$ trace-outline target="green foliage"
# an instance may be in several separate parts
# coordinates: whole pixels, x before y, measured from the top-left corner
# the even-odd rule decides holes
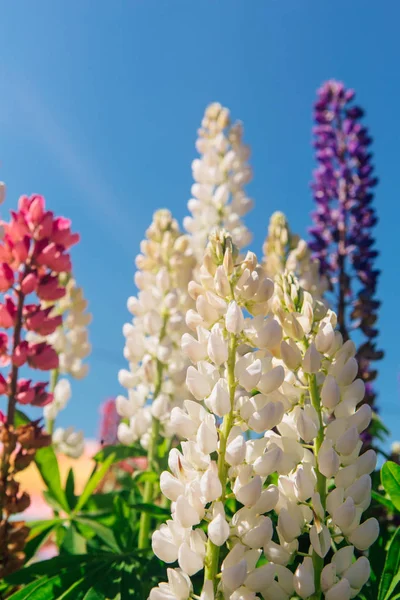
[[[146,456],[146,453],[140,445],[129,446],[117,445],[112,446],[106,446],[99,451],[93,458],[97,462],[101,463],[105,461],[110,455],[114,455],[113,462],[116,463],[129,459],[136,457],[141,457]]]
[[[12,586],[22,586],[10,596],[10,600],[58,600],[101,600],[108,599],[113,600],[130,598],[140,600],[146,598],[150,589],[156,584],[160,577],[161,563],[149,555],[148,551],[114,552],[96,550],[86,554],[64,555],[29,566],[8,578],[8,581]]]
[[[397,464],[391,461],[388,461],[383,465],[381,473],[381,478],[382,484],[390,499],[397,511],[400,511],[400,465]]]
[[[142,513],[150,514],[154,527],[161,520],[165,520],[170,514],[169,509],[150,503],[141,503],[143,486],[149,481],[155,483],[159,480],[156,473],[149,471],[129,474],[129,487],[106,493],[97,493],[96,490],[113,464],[131,456],[124,447],[115,447],[104,449],[95,456],[96,464],[80,496],[76,496],[74,471],[70,468],[64,488],[62,484],[57,459],[52,447],[39,450],[36,465],[47,488],[43,494],[55,513],[54,519],[29,523],[30,533],[26,549],[27,562],[31,559],[51,536],[59,546],[59,557],[29,565],[7,578],[3,590],[11,600],[79,599],[86,600],[108,600],[129,598],[143,600],[165,575],[165,566],[148,550],[138,550],[137,545],[140,517]]]
[[[386,561],[384,567],[380,582],[378,600],[394,600],[397,595],[400,591],[400,526],[395,532],[389,544]]]

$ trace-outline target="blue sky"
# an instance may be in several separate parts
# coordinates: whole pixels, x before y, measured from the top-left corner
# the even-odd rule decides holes
[[[62,2],[21,0],[17,3],[3,3],[1,13],[2,60],[0,66],[0,176],[8,185],[8,197],[2,213],[14,206],[20,193],[42,193],[53,211],[70,217],[83,239],[74,252],[75,275],[84,288],[93,312],[91,374],[84,382],[73,382],[74,397],[59,419],[62,425],[73,423],[93,437],[98,427],[98,407],[102,400],[119,392],[116,372],[124,366],[122,326],[127,319],[126,298],[133,293],[134,256],[155,209],[167,206],[180,221],[186,213],[196,132],[206,104],[217,100],[230,108],[233,117],[244,121],[246,141],[252,145],[254,179],[248,189],[257,206],[245,221],[254,232],[254,250],[260,252],[270,214],[278,208],[287,214],[293,229],[305,236],[312,204],[309,183],[314,164],[311,143],[311,109],[317,87],[325,80],[334,76],[357,90],[358,102],[367,109],[367,123],[375,140],[373,151],[380,181],[375,202],[380,219],[377,231],[381,270],[380,296],[383,300],[380,343],[387,353],[381,364],[378,386],[383,416],[392,431],[392,439],[400,439],[399,392],[399,235],[400,209],[398,188],[400,123],[399,118],[400,93],[398,28],[400,4],[394,0],[385,3],[339,0],[334,3],[315,0],[112,0]]]

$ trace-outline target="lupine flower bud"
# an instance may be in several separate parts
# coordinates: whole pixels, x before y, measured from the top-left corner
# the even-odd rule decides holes
[[[294,587],[296,592],[300,597],[305,600],[314,594],[315,590],[314,579],[314,570],[312,560],[311,558],[305,558],[302,564],[298,566],[298,567],[294,575]]]
[[[199,372],[195,367],[189,366],[186,377],[186,384],[189,390],[197,400],[201,400],[210,394],[211,388],[209,379],[204,375]]]
[[[219,366],[226,362],[228,357],[228,346],[227,342],[224,338],[222,329],[218,326],[214,326],[211,330],[208,340],[207,349],[208,355],[215,365]]]
[[[229,393],[227,385],[225,379],[220,379],[214,386],[210,395],[206,400],[206,404],[208,408],[214,412],[217,416],[222,417],[229,412],[231,407]]]
[[[366,521],[357,527],[349,536],[349,540],[357,549],[362,551],[366,550],[375,542],[378,537],[379,533],[379,526],[378,522],[375,518],[371,518]]]
[[[225,321],[225,325],[228,332],[236,334],[240,333],[243,329],[244,325],[244,319],[242,311],[235,301],[232,301],[229,305],[228,310],[226,314]]]
[[[303,363],[303,370],[307,373],[316,373],[319,371],[321,363],[321,357],[319,353],[316,348],[315,344],[311,344],[307,350],[304,356]]]
[[[286,542],[290,543],[300,535],[301,531],[301,527],[296,517],[291,515],[289,510],[283,507],[279,514],[278,521],[278,527]]]
[[[350,600],[351,596],[351,590],[350,585],[347,579],[343,579],[331,587],[328,591],[325,592],[325,600]]]
[[[368,559],[363,556],[358,558],[356,562],[354,563],[344,572],[343,577],[349,581],[350,585],[353,589],[360,590],[368,580],[370,575],[370,565]]]
[[[301,365],[302,360],[301,353],[299,349],[292,339],[287,342],[282,341],[280,347],[282,358],[288,368],[294,371]]]
[[[332,562],[335,566],[337,574],[341,576],[350,566],[352,564],[354,553],[354,546],[345,546],[337,551],[332,558]]]
[[[321,389],[321,398],[323,406],[329,409],[334,409],[336,405],[340,402],[340,390],[338,385],[334,377],[328,374]]]
[[[318,457],[318,462],[319,468],[322,474],[326,477],[331,477],[337,473],[339,469],[340,465],[340,460],[337,454],[333,449],[331,444],[324,442],[323,447],[322,445]]]
[[[193,575],[203,568],[203,560],[195,551],[191,550],[187,543],[183,543],[179,548],[178,557],[178,561],[181,568],[189,577]]]
[[[310,541],[312,545],[314,550],[320,557],[324,558],[328,552],[330,548],[331,541],[331,537],[328,528],[324,525],[317,525],[313,525],[310,531]]]
[[[208,535],[212,542],[217,546],[221,546],[225,543],[228,538],[230,534],[230,529],[228,524],[225,518],[224,509],[221,503],[220,506],[214,505],[214,513],[215,515],[212,520],[208,527]]]

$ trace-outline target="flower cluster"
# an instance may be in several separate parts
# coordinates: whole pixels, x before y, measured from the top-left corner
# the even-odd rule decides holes
[[[363,399],[365,386],[361,379],[357,379],[358,365],[355,358],[356,350],[352,341],[343,342],[342,336],[335,328],[337,319],[335,314],[301,288],[293,274],[284,274],[280,278],[273,304],[275,314],[283,327],[284,337],[281,343],[281,357],[286,367],[285,394],[294,407],[285,414],[276,432],[266,432],[264,440],[255,442],[263,448],[260,460],[266,464],[265,475],[275,468],[278,473],[279,500],[277,504],[279,545],[273,544],[266,552],[269,559],[285,565],[301,545],[310,553],[297,568],[294,579],[296,594],[305,599],[322,592],[327,600],[347,599],[354,598],[369,578],[369,564],[366,557],[361,556],[354,562],[354,549],[365,552],[378,536],[379,528],[376,519],[371,518],[361,523],[363,513],[371,502],[371,474],[376,464],[376,454],[372,449],[360,455],[362,445],[360,434],[369,426],[372,410],[366,403],[359,406]],[[304,533],[309,538],[308,546],[304,539]]]
[[[266,478],[253,466],[251,446],[245,440],[244,431],[259,433],[280,423],[288,404],[278,389],[284,381],[284,367],[277,364],[270,350],[278,346],[283,332],[276,320],[267,317],[274,285],[250,251],[243,260],[238,262],[238,252],[228,234],[222,231],[212,234],[199,275],[199,283],[191,282],[189,289],[197,308],[187,312],[187,323],[196,335],[184,334],[181,347],[195,365],[188,368],[186,383],[195,400],[186,400],[183,408],[173,408],[171,421],[185,441],[181,443],[182,450],[172,449],[169,456],[170,472],[162,473],[160,481],[161,490],[172,503],[172,519],[153,534],[153,551],[168,564],[178,561],[179,569],[168,571],[169,584],[162,584],[151,592],[151,600],[173,597],[188,598],[192,588],[189,578],[204,568],[204,598],[214,598],[214,591],[223,591],[226,598],[256,598],[255,594],[270,585],[284,589],[289,571],[280,565],[255,568],[263,548],[271,541],[273,530],[272,521],[266,514],[274,508],[278,500],[278,490],[273,484],[262,489]],[[227,500],[232,497],[242,506],[232,514],[227,509]],[[203,522],[207,524],[206,530],[196,526]],[[178,585],[183,594],[174,596]]]
[[[117,413],[129,422],[122,421],[117,429],[120,442],[129,445],[140,439],[145,448],[149,446],[152,417],[158,432],[167,437],[172,435],[169,419],[172,406],[181,404],[185,394],[184,386],[186,365],[180,351],[180,339],[185,327],[185,313],[188,307],[187,285],[191,277],[194,261],[187,236],[181,234],[177,223],[166,209],[154,213],[153,221],[146,234],[146,238],[141,245],[141,252],[136,259],[135,283],[139,290],[138,297],[129,297],[128,308],[133,316],[132,323],[125,324],[123,328],[125,339],[124,357],[129,361],[129,370],[120,370],[119,383],[128,390],[128,397],[118,396],[116,400]]]
[[[300,286],[295,276],[289,272],[277,277],[275,287],[251,252],[241,262],[230,238],[225,232],[218,232],[211,237],[199,275],[199,282],[189,284],[190,294],[196,302],[196,310],[189,310],[186,317],[189,327],[198,335],[184,334],[181,347],[195,365],[188,368],[186,384],[196,401],[186,400],[183,408],[173,408],[171,419],[176,429],[185,440],[179,449],[172,449],[169,456],[169,472],[162,473],[160,483],[163,494],[172,501],[172,519],[153,534],[153,549],[156,555],[167,563],[178,561],[179,568],[168,570],[168,582],[152,590],[149,600],[188,599],[192,591],[191,577],[204,568],[203,599],[255,600],[260,593],[265,600],[289,600],[295,591],[303,600],[324,593],[326,600],[349,599],[356,595],[369,577],[369,561],[363,556],[353,563],[355,549],[365,551],[379,535],[376,519],[360,520],[371,499],[371,473],[376,463],[376,453],[371,450],[361,455],[360,435],[369,425],[372,409],[367,405],[358,406],[364,395],[364,383],[356,378],[358,369],[353,342],[344,342],[336,330],[336,315]],[[298,566],[294,575],[288,567],[294,560]],[[277,476],[277,486],[269,482],[272,475]],[[273,525],[272,511],[277,515],[276,529]]]
[[[46,211],[44,199],[40,196],[21,196],[17,212],[12,212],[10,222],[2,222],[4,237],[0,244],[0,291],[5,294],[0,306],[0,327],[13,331],[10,337],[5,331],[1,335],[1,359],[3,366],[11,365],[9,377],[0,376],[1,393],[6,395],[10,398],[8,420],[12,424],[16,403],[44,406],[52,401],[52,394],[46,392],[46,382],[32,383],[32,380],[18,379],[18,369],[25,365],[35,369],[46,371],[58,368],[59,362],[58,355],[52,346],[46,341],[30,341],[29,335],[31,332],[40,336],[47,336],[55,332],[62,324],[62,316],[52,314],[54,304],[65,295],[65,289],[58,284],[59,273],[69,273],[71,269],[71,261],[67,250],[80,239],[78,235],[71,233],[69,220],[64,218],[55,218],[51,211]],[[33,294],[38,297],[34,302]],[[23,340],[24,330],[27,334]]]
[[[314,298],[322,299],[327,289],[328,285],[326,276],[320,273],[320,268],[319,261],[311,256],[310,250],[306,242],[291,232],[288,222],[284,214],[280,212],[275,212],[271,216],[266,239],[263,248],[264,258],[263,263],[268,276],[272,278],[283,273],[286,270],[295,273],[299,280],[301,287],[310,292]]]
[[[191,190],[192,196],[187,205],[192,216],[184,218],[184,227],[191,235],[191,243],[198,260],[201,263],[209,234],[215,228],[222,227],[231,233],[234,243],[241,249],[251,242],[251,234],[242,221],[242,217],[252,208],[253,202],[246,195],[242,187],[251,180],[252,172],[247,162],[250,154],[250,148],[242,143],[243,128],[240,122],[230,124],[229,110],[214,102],[206,109],[196,146],[200,156],[192,162],[194,182]]]
[[[28,339],[45,341],[51,345],[57,353],[59,360],[58,373],[71,376],[76,379],[85,378],[88,372],[88,364],[83,362],[91,352],[91,346],[89,341],[87,328],[93,318],[87,310],[88,303],[83,294],[83,289],[77,285],[75,280],[68,274],[63,274],[59,279],[60,290],[64,289],[63,295],[52,308],[51,315],[62,319],[58,328],[47,335],[40,336],[36,333],[31,332]]]
[[[373,406],[375,396],[370,382],[376,377],[376,372],[371,367],[370,362],[383,358],[383,352],[376,348],[377,327],[377,312],[380,302],[375,298],[379,272],[373,265],[378,253],[374,246],[372,231],[378,220],[372,206],[373,196],[372,191],[378,181],[373,172],[370,149],[372,141],[367,129],[360,121],[364,114],[362,109],[353,104],[354,91],[345,88],[341,82],[329,81],[320,88],[315,106],[315,120],[317,124],[314,128],[316,155],[319,165],[315,172],[312,186],[317,207],[313,215],[314,225],[310,230],[313,238],[309,245],[320,262],[322,272],[329,277],[333,290],[333,306],[337,312],[339,328],[346,340],[352,327],[359,329],[365,338],[357,353],[361,377],[367,384],[365,400]]]
[[[50,443],[51,439],[49,435],[44,434],[37,421],[16,428],[14,422],[16,404],[40,406],[47,406],[53,401],[53,394],[46,390],[47,382],[36,382],[18,376],[20,367],[49,371],[57,369],[59,365],[58,355],[52,346],[46,341],[30,339],[30,334],[45,337],[55,332],[62,324],[62,316],[53,313],[54,305],[65,295],[65,289],[59,285],[59,275],[71,271],[69,248],[79,240],[79,236],[71,232],[71,222],[46,210],[43,196],[22,196],[19,200],[17,211],[12,211],[10,221],[1,223],[3,237],[0,243],[0,292],[4,295],[0,303],[0,325],[4,331],[0,335],[1,367],[10,369],[7,376],[0,374],[0,393],[8,398],[8,417],[2,416],[0,428],[2,447],[0,487],[0,553],[2,557],[1,574],[7,574],[20,566],[24,558],[23,550],[28,531],[22,522],[11,521],[12,516],[25,510],[29,505],[29,495],[20,491],[15,475],[30,464],[37,449]]]
[[[52,441],[56,450],[72,458],[78,459],[83,454],[85,442],[83,431],[76,431],[71,426],[66,429],[59,427],[55,430],[52,436]]]

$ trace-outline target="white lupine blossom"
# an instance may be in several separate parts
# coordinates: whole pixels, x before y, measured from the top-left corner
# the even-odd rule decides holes
[[[45,406],[43,410],[44,416],[47,422],[54,422],[59,412],[65,408],[67,404],[71,397],[71,388],[70,384],[68,380],[64,378],[58,380],[54,388],[53,393],[53,401],[49,404]]]
[[[162,473],[160,483],[162,492],[172,503],[172,518],[153,533],[152,548],[159,558],[168,563],[178,562],[179,568],[190,577],[204,568],[204,586],[201,599],[213,600],[215,593],[231,600],[256,599],[261,592],[266,599],[284,598],[288,600],[294,591],[292,573],[278,560],[257,568],[259,559],[272,542],[273,526],[269,515],[279,500],[279,489],[273,485],[265,485],[267,475],[256,467],[259,440],[246,441],[244,433],[264,431],[278,425],[291,404],[282,393],[285,372],[280,360],[274,357],[282,336],[282,328],[269,312],[274,286],[251,252],[238,263],[238,253],[227,233],[223,231],[212,234],[199,275],[199,284],[190,284],[189,289],[196,304],[196,311],[188,311],[187,320],[193,332],[191,339],[186,335],[181,346],[193,363],[187,370],[186,385],[196,400],[185,400],[183,408],[174,407],[171,419],[176,431],[185,438],[180,448],[172,448],[169,457],[169,472]],[[227,511],[227,496],[236,498],[237,508],[233,515]],[[172,594],[161,596],[158,588],[151,592],[150,599],[179,597]],[[229,550],[222,561],[221,546]],[[206,532],[199,526],[202,521],[207,524]],[[270,472],[277,470],[274,464]]]
[[[307,242],[291,232],[285,215],[277,210],[271,217],[268,229],[268,234],[263,246],[264,258],[264,266],[269,277],[273,278],[277,275],[281,274],[286,270],[295,273],[299,280],[301,287],[312,294],[315,299],[321,299],[328,287],[327,279],[319,273],[319,261],[313,258],[309,249]]]
[[[247,197],[243,188],[251,179],[252,173],[247,161],[250,154],[250,148],[242,142],[243,130],[241,123],[230,124],[229,110],[214,102],[206,109],[196,146],[200,156],[191,163],[195,182],[191,190],[192,196],[187,205],[192,216],[184,218],[184,227],[191,235],[191,243],[198,260],[201,265],[208,237],[215,228],[225,228],[232,236],[235,245],[242,248],[249,244],[252,236],[241,219],[253,206],[252,200]]]
[[[63,321],[63,327],[56,331],[53,335],[54,337],[53,344],[59,354],[60,365],[58,370],[63,374],[68,374],[77,379],[82,379],[87,375],[89,367],[84,361],[91,352],[91,346],[88,336],[88,326],[92,320],[92,316],[87,310],[88,303],[83,294],[83,289],[77,285],[75,280],[70,279],[67,284],[66,289],[67,293],[59,302],[59,310],[65,315]]]
[[[57,451],[77,460],[84,452],[84,435],[82,431],[75,431],[73,427],[68,427],[66,430],[60,427],[55,430],[52,436],[53,445]]]
[[[51,314],[58,315],[63,315],[63,321],[62,326],[58,327],[53,333],[46,336],[41,336],[33,332],[28,332],[27,337],[28,341],[47,341],[55,349],[59,356],[59,365],[58,372],[64,375],[69,375],[77,379],[83,379],[88,373],[89,368],[87,363],[84,362],[91,352],[91,346],[88,336],[88,326],[92,320],[92,316],[87,310],[88,303],[83,294],[83,289],[77,285],[75,280],[71,278],[65,285],[66,293],[64,297],[57,301]]]
[[[139,440],[145,447],[149,447],[152,421],[157,428],[157,434],[169,437],[174,433],[169,422],[172,406],[181,406],[186,393],[184,388],[187,360],[182,355],[180,347],[182,334],[186,331],[185,314],[191,302],[187,292],[188,281],[191,277],[194,261],[187,236],[181,234],[177,223],[168,210],[159,210],[154,214],[153,221],[146,233],[146,238],[141,244],[141,253],[136,258],[137,271],[135,275],[135,283],[139,291],[137,297],[128,298],[128,308],[133,316],[132,322],[124,325],[123,332],[125,338],[124,357],[129,361],[129,368],[119,371],[119,382],[127,391],[127,396],[118,396],[116,400],[117,412],[123,419],[118,428],[118,438],[124,444],[129,445]]]

